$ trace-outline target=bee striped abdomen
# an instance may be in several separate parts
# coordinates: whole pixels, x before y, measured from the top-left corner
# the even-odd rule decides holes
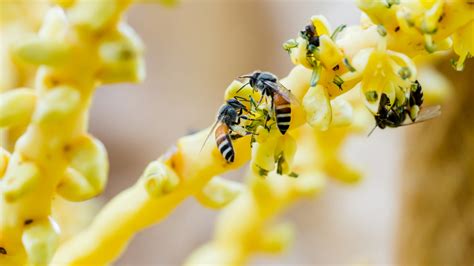
[[[221,154],[228,163],[230,163],[234,162],[235,156],[235,155],[231,140],[229,136],[229,129],[226,124],[222,124],[216,128],[215,134],[215,138],[218,149]]]
[[[280,132],[284,135],[288,129],[290,125],[291,119],[291,105],[285,98],[278,94],[276,94],[274,98],[275,110],[277,126]]]

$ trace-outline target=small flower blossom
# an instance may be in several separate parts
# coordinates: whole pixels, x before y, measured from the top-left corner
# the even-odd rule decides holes
[[[381,94],[386,93],[392,104],[396,97],[401,102],[405,102],[405,95],[407,90],[415,79],[416,75],[416,67],[410,58],[403,54],[381,48],[374,49],[369,49],[363,51],[357,55],[354,61],[359,69],[364,69],[361,73],[362,77],[360,83],[362,96],[366,105],[372,113],[376,113],[378,108]]]
[[[287,49],[294,64],[300,64],[307,68],[312,70],[312,76],[310,82],[311,87],[303,98],[303,107],[306,113],[307,122],[312,126],[321,130],[327,130],[331,124],[332,118],[332,113],[330,99],[342,94],[354,85],[354,76],[349,74],[356,71],[344,54],[342,50],[336,43],[339,34],[343,32],[346,26],[342,25],[332,32],[330,26],[325,17],[321,16],[312,16],[310,24],[305,27],[298,38],[290,40],[283,45]]]

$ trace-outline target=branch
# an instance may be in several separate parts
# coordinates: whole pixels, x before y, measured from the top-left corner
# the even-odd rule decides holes
[[[75,2],[66,12],[59,8],[51,8],[46,17],[37,37],[19,43],[14,50],[18,59],[31,64],[39,65],[34,91],[27,89],[13,90],[0,95],[0,127],[11,127],[20,124],[27,124],[28,128],[18,140],[11,156],[1,149],[0,156],[0,186],[1,190],[0,205],[0,265],[47,264],[54,254],[58,241],[59,230],[51,216],[51,201],[57,191],[66,198],[74,200],[84,200],[95,196],[103,190],[108,172],[108,164],[105,150],[100,142],[89,136],[86,131],[88,111],[95,87],[99,83],[107,83],[121,81],[139,81],[143,76],[143,67],[140,42],[129,27],[119,23],[122,14],[130,1],[114,0],[95,1],[83,0]],[[120,72],[124,74],[121,80],[113,79],[103,73]],[[110,46],[102,47],[111,43],[118,49],[110,51]],[[128,54],[126,58],[120,57],[124,52]]]
[[[303,106],[292,106],[290,130],[294,130],[307,122],[315,127],[327,128],[338,119],[332,117],[338,115],[327,102],[361,84],[363,94],[369,89],[378,90],[386,89],[380,86],[389,75],[392,89],[389,95],[394,99],[399,86],[405,87],[416,78],[416,69],[411,59],[403,54],[388,50],[387,47],[395,47],[397,40],[392,38],[396,29],[389,29],[385,36],[379,36],[377,24],[349,27],[335,41],[330,37],[331,33],[330,26],[322,16],[312,17],[312,22],[318,29],[321,41],[320,50],[308,51],[308,42],[301,38],[292,41],[296,46],[287,46],[293,62],[298,65],[281,82],[301,102]],[[176,187],[157,198],[150,196],[142,177],[135,185],[120,194],[108,203],[96,218],[90,227],[72,239],[59,249],[53,261],[62,264],[96,263],[107,264],[115,260],[122,252],[132,237],[145,228],[161,221],[186,198],[192,195],[200,195],[202,190],[212,177],[241,166],[251,158],[250,137],[243,137],[234,142],[236,158],[233,164],[226,163],[215,146],[209,143],[199,152],[209,129],[197,133],[180,139],[171,155],[160,158],[157,163],[168,170],[166,175],[160,179],[167,180],[177,176],[180,181]],[[257,171],[256,165],[268,165],[270,172],[274,167],[274,157],[277,150],[293,155],[289,144],[280,144],[284,139],[273,132],[258,131],[259,135],[253,149],[252,170]],[[353,182],[360,178],[358,172],[342,163],[337,157],[337,153],[327,147],[325,140],[332,135],[328,133],[321,135],[319,145],[329,159],[322,159],[322,169],[346,181]],[[226,91],[226,99],[232,98],[243,84],[234,81]],[[411,50],[416,55],[425,51],[407,42],[408,46],[401,48]],[[259,97],[247,86],[240,95],[246,97],[250,95],[255,99]],[[340,132],[335,134],[339,139],[329,143],[339,146],[346,134]],[[325,116],[317,113],[319,104],[326,102]],[[310,82],[321,86],[318,91],[307,93],[310,88]],[[315,66],[319,66],[318,80],[311,79],[311,72],[315,72]],[[377,105],[362,97],[367,106],[373,108]],[[377,12],[381,10],[368,6],[366,12]],[[307,56],[313,54],[316,65],[311,64]],[[232,204],[248,197],[244,194],[236,199]],[[380,63],[383,67],[383,72],[374,70]],[[291,168],[291,162],[284,166],[286,172]],[[288,199],[284,195],[281,202],[287,203]],[[404,75],[399,75],[399,69],[404,69]],[[430,19],[438,13],[419,20]],[[251,211],[252,205],[244,205]],[[229,252],[240,252],[231,248]],[[395,12],[394,8],[387,13]],[[410,30],[403,28],[403,32]]]

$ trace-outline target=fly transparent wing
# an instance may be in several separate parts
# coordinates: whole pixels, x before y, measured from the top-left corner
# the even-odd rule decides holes
[[[216,120],[214,124],[212,126],[204,142],[201,147],[200,152],[202,151],[205,145],[209,138],[215,130],[220,121],[218,120]]]
[[[436,117],[440,115],[441,115],[441,109],[440,105],[435,105],[437,106],[431,106],[424,108],[423,107],[415,120],[415,122],[420,122],[428,120]]]
[[[414,122],[410,121],[407,122],[402,125],[409,125],[415,123],[420,123],[434,118],[439,116],[441,113],[441,109],[440,105],[435,105],[437,106],[432,106],[426,107],[421,109],[420,112],[416,118]]]

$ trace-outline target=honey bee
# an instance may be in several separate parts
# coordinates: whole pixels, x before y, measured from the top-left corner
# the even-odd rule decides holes
[[[239,126],[241,118],[248,119],[243,115],[243,111],[248,112],[245,106],[236,99],[230,99],[219,109],[216,121],[213,125],[202,146],[201,149],[202,150],[205,144],[214,131],[216,144],[221,154],[225,160],[229,163],[233,163],[235,158],[235,153],[232,142],[232,139],[234,139],[247,135],[247,133],[245,129]]]
[[[398,104],[396,99],[394,104],[390,107],[390,100],[386,94],[382,94],[380,100],[378,110],[374,116],[376,125],[369,135],[374,131],[376,127],[383,129],[387,127],[391,127],[393,128],[423,122],[441,115],[440,107],[439,105],[426,107],[422,107],[423,101],[423,93],[422,88],[418,81],[415,81],[411,87],[409,94],[409,97],[404,104]]]
[[[247,78],[249,79],[248,83],[243,86],[237,92],[239,91],[248,84],[252,87],[254,91],[259,91],[262,95],[257,105],[258,107],[263,99],[269,98],[271,102],[271,109],[275,115],[275,119],[278,128],[282,135],[284,135],[290,126],[291,118],[291,104],[299,105],[298,101],[291,92],[282,85],[274,74],[267,72],[256,71],[249,75],[245,75],[238,78]]]

